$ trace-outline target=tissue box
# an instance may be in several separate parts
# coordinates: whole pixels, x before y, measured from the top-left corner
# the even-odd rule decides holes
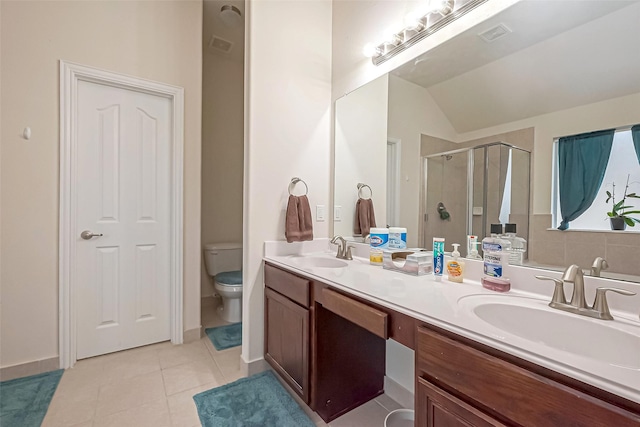
[[[427,252],[416,249],[398,249],[394,250],[383,250],[383,268],[385,269],[397,271],[408,274],[420,276],[433,273],[433,257],[432,253]]]

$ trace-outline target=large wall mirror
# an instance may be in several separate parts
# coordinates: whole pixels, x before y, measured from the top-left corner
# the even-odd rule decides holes
[[[439,46],[335,101],[335,145],[334,234],[363,239],[354,233],[355,206],[359,197],[372,198],[377,225],[407,227],[409,246],[430,247],[430,236],[446,233],[448,252],[452,242],[464,244],[465,235],[488,233],[487,223],[508,221],[518,224],[518,234],[528,239],[527,265],[560,269],[576,263],[588,272],[596,256],[605,258],[610,266],[601,275],[640,282],[640,225],[623,231],[556,230],[552,227],[554,143],[560,137],[613,128],[620,129],[640,123],[640,1],[532,1],[524,0]],[[485,192],[483,203],[477,202],[481,190]],[[441,215],[441,202],[448,215]],[[364,195],[359,183],[367,185]]]

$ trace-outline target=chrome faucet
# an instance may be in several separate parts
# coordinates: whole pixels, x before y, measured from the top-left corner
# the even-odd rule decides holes
[[[591,267],[591,276],[598,277],[600,277],[601,270],[605,270],[609,268],[609,266],[607,262],[604,258],[600,257],[596,257]]]
[[[555,282],[555,288],[552,300],[549,304],[550,307],[561,310],[577,314],[604,320],[613,320],[608,305],[606,297],[606,291],[612,291],[627,296],[632,296],[636,293],[621,289],[601,287],[596,289],[596,295],[594,301],[593,306],[588,306],[586,302],[584,290],[584,277],[582,269],[575,264],[568,267],[564,272],[561,279],[558,279],[546,276],[534,276],[538,279],[543,280],[549,280]],[[564,282],[573,283],[573,291],[571,299],[567,304],[564,289]]]
[[[568,283],[573,283],[573,292],[569,305],[578,309],[585,309],[587,306],[584,291],[584,277],[582,269],[574,264],[568,267],[564,272],[561,281]]]
[[[337,235],[332,238],[331,243],[338,245],[337,253],[336,258],[348,260],[352,260],[351,248],[354,246],[348,245],[347,244],[346,240],[341,236]]]

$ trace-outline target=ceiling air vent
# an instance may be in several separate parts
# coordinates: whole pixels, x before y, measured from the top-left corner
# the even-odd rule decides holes
[[[212,35],[209,42],[208,47],[211,49],[220,53],[229,53],[232,49],[233,43],[218,36]]]
[[[512,32],[507,26],[501,23],[496,26],[489,29],[477,35],[481,38],[486,42],[490,43]]]

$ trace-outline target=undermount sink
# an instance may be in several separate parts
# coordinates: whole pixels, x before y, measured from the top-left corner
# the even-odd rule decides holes
[[[502,331],[514,336],[533,342],[619,367],[636,370],[640,369],[640,325],[635,325],[630,322],[624,322],[624,328],[628,330],[622,330],[609,321],[597,320],[549,308],[547,302],[531,298],[512,296],[493,296],[484,294],[464,297],[459,300],[459,305],[469,309],[477,318]]]
[[[300,267],[307,268],[340,268],[347,267],[348,263],[344,261],[334,258],[314,256],[308,257],[297,257],[295,261]]]

